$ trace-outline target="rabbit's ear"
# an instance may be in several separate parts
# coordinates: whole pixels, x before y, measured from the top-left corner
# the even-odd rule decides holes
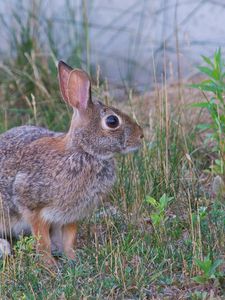
[[[91,82],[89,77],[87,73],[82,70],[76,69],[70,72],[67,88],[68,97],[69,103],[72,107],[76,108],[80,111],[85,111],[88,107],[92,105],[91,94]]]
[[[62,61],[60,61],[58,65],[59,80],[60,88],[63,98],[68,104],[74,108],[76,108],[81,111],[86,110],[88,106],[92,104],[91,97],[91,84],[90,79],[87,73],[81,70],[77,69],[73,69]]]
[[[64,101],[67,101],[65,102],[69,103],[68,94],[68,88],[67,90],[68,84],[69,76],[71,72],[73,69],[65,63],[63,61],[59,61],[58,66],[58,70],[59,82],[61,93],[63,97]]]

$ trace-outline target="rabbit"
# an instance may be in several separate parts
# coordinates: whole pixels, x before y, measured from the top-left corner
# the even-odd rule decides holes
[[[0,238],[5,239],[5,235],[11,234],[17,236],[22,233],[33,234],[36,239],[36,251],[42,254],[42,259],[49,264],[55,264],[54,259],[51,254],[51,243],[60,248],[69,259],[75,259],[75,243],[77,231],[77,223],[81,220],[88,217],[110,191],[116,179],[114,155],[118,153],[126,153],[136,150],[142,145],[143,131],[141,127],[127,115],[115,108],[105,105],[99,101],[92,100],[90,78],[85,71],[78,69],[73,69],[61,60],[58,65],[58,74],[61,93],[65,102],[73,108],[73,114],[68,133],[53,132],[41,127],[31,126],[22,126],[11,129],[0,135],[0,192],[1,198],[0,215]]]

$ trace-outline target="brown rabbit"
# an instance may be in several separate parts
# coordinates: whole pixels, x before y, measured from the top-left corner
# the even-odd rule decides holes
[[[143,135],[142,129],[124,113],[112,107],[107,106],[98,101],[94,102],[91,97],[91,85],[89,77],[84,71],[72,68],[60,61],[58,66],[60,87],[63,98],[74,110],[70,127],[68,133],[56,133],[43,128],[32,126],[23,126],[11,129],[0,136],[0,182],[1,204],[0,233],[3,239],[11,232],[16,236],[23,232],[31,231],[37,239],[37,251],[42,253],[47,262],[52,263],[50,231],[57,235],[54,239],[63,249],[68,258],[74,259],[74,247],[78,221],[88,216],[98,204],[101,198],[109,192],[115,181],[115,166],[113,157],[115,153],[125,153],[135,150],[140,146]]]

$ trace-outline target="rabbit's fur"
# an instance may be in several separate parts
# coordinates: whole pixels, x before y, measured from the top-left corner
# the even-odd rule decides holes
[[[50,231],[54,232],[57,247],[62,249],[68,257],[73,258],[73,246],[77,229],[76,222],[90,215],[99,202],[110,190],[115,180],[115,171],[114,154],[120,152],[125,153],[136,149],[140,146],[143,135],[142,129],[126,115],[114,108],[103,105],[100,101],[92,102],[91,95],[90,79],[84,71],[72,69],[64,63],[59,62],[59,79],[61,91],[64,99],[75,110],[68,133],[56,133],[43,128],[32,126],[23,126],[11,129],[0,136],[0,186],[1,200],[0,211],[1,215],[0,222],[0,231],[2,235],[11,233],[17,236],[22,232],[27,233],[31,230],[35,236],[39,236],[37,249],[45,253],[45,257],[50,256]],[[106,120],[108,116],[116,116],[119,125],[115,128],[108,127]]]

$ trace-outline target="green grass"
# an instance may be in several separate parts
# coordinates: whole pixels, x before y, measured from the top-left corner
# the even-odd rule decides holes
[[[59,271],[55,272],[41,264],[34,251],[34,240],[30,237],[14,242],[14,255],[6,261],[0,261],[0,299],[208,299],[209,295],[215,299],[225,297],[225,281],[224,277],[225,259],[225,202],[222,194],[213,195],[211,187],[214,175],[205,173],[205,169],[209,169],[211,161],[204,158],[214,156],[214,150],[199,144],[199,139],[194,126],[186,126],[182,118],[183,113],[194,114],[190,109],[178,112],[173,111],[167,102],[166,83],[162,92],[156,89],[158,106],[150,125],[148,119],[139,117],[140,124],[144,124],[146,136],[152,136],[146,139],[142,149],[137,153],[117,157],[118,178],[115,187],[102,207],[94,213],[90,220],[84,220],[80,226],[77,249],[76,260],[74,264],[62,258],[59,263]],[[58,88],[56,63],[57,45],[50,39],[53,50],[49,56],[39,52],[39,39],[34,40],[26,25],[22,32],[26,32],[25,38],[17,40],[14,58],[10,57],[0,65],[0,132],[21,124],[35,124],[45,126],[53,130],[64,130],[68,129],[71,113],[61,99]],[[103,100],[117,106],[116,101],[109,96],[105,97],[107,84],[94,77],[96,84],[93,92]],[[72,66],[84,65],[76,47],[68,58]],[[131,96],[123,105],[127,110],[136,100]],[[84,21],[84,31],[88,40],[87,25]]]

